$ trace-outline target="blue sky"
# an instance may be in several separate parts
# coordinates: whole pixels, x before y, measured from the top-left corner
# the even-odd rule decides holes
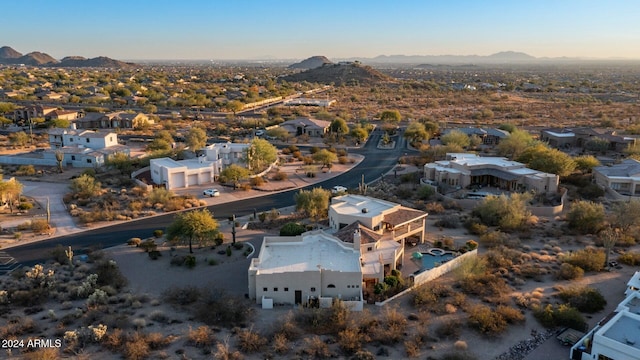
[[[355,0],[347,1],[325,0],[272,1],[262,0],[183,0],[179,1],[157,0],[99,1],[85,0],[7,0],[0,5],[3,15],[0,24],[0,46],[7,45],[21,52],[43,51],[57,58],[69,55],[92,57],[103,55],[119,59],[252,59],[269,57],[287,59],[300,59],[315,55],[324,55],[332,59],[398,54],[411,55],[488,55],[501,51],[521,51],[537,57],[640,58],[640,4],[635,0],[468,0],[394,0]]]

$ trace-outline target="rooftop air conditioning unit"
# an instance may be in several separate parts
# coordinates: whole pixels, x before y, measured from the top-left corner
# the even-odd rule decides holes
[[[361,212],[364,213],[368,213],[369,209],[368,211],[368,208],[362,208]]]

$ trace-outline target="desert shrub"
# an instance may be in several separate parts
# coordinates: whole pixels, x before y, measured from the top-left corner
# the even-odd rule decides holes
[[[314,357],[319,359],[328,358],[332,355],[328,345],[318,336],[312,336],[314,337],[304,339],[304,345],[303,352],[311,357]]]
[[[563,280],[571,280],[578,279],[582,278],[584,274],[584,270],[580,267],[572,265],[568,263],[562,263],[559,269],[556,273],[556,278]]]
[[[150,349],[155,350],[161,349],[167,347],[173,341],[171,336],[167,337],[167,336],[161,333],[157,332],[153,332],[146,335],[146,340],[149,345]]]
[[[584,249],[575,251],[570,254],[566,254],[560,257],[560,261],[564,263],[568,263],[572,265],[577,266],[581,268],[585,271],[600,271],[604,267],[605,257],[605,252],[601,249],[597,250],[592,248],[586,248]]]
[[[242,360],[243,358],[240,352],[231,350],[227,342],[219,342],[216,346],[216,351],[214,354],[214,359],[227,360]]]
[[[640,265],[640,252],[625,252],[618,257],[618,261],[621,263],[631,266],[636,266]]]
[[[508,306],[502,305],[498,305],[494,311],[501,316],[510,324],[520,323],[525,321],[525,317],[523,313],[519,309]]]
[[[217,246],[219,246],[223,244],[224,242],[224,235],[222,232],[218,232],[215,237],[214,240],[214,244]]]
[[[250,182],[251,186],[255,186],[253,187],[264,185],[265,181],[261,176],[255,176],[250,179]]]
[[[431,203],[427,203],[425,206],[426,211],[432,214],[439,214],[444,212],[445,210],[444,206],[441,204],[437,202],[429,202]]]
[[[346,164],[350,161],[349,160],[347,156],[339,156],[338,159],[338,163],[341,164]]]
[[[607,301],[597,289],[589,287],[571,287],[569,288],[564,288],[559,292],[558,297],[571,306],[582,312],[591,313],[597,312],[605,308]]]
[[[469,327],[473,328],[486,335],[497,335],[505,331],[507,327],[507,321],[502,315],[488,306],[479,304],[468,307],[467,311],[469,315],[468,322]]]
[[[466,223],[465,222],[465,227],[468,229],[471,234],[478,235],[482,235],[487,234],[489,230],[488,226],[472,220],[471,220]]]
[[[138,246],[146,252],[148,252],[153,251],[157,249],[157,245],[154,239],[147,239],[139,244]]]
[[[148,256],[153,260],[157,260],[158,258],[162,256],[161,252],[157,250],[153,250],[149,252],[148,251]]]
[[[68,264],[69,261],[66,252],[68,249],[68,247],[64,247],[63,245],[59,244],[52,250],[51,251],[51,255],[54,260],[55,261],[61,264]]]
[[[23,360],[56,360],[60,358],[60,353],[58,348],[52,347],[46,348],[40,348],[36,350],[27,353],[23,355]]]
[[[362,342],[364,339],[364,334],[361,333],[359,328],[355,327],[348,327],[338,333],[338,343],[340,347],[343,352],[349,355],[353,354],[360,350],[362,346]]]
[[[186,255],[184,258],[184,265],[189,268],[192,268],[196,266],[196,260],[195,256],[191,255]]]
[[[202,292],[199,288],[189,286],[180,288],[174,287],[167,290],[162,294],[163,299],[168,303],[175,306],[184,306],[193,304],[201,298]]]
[[[143,334],[136,332],[126,340],[123,351],[126,359],[133,360],[145,359],[149,356],[150,350],[148,343]]]
[[[589,200],[593,200],[598,198],[604,196],[605,193],[603,188],[602,188],[597,184],[593,183],[589,183],[584,186],[578,188],[578,194],[582,197]]]
[[[421,186],[416,192],[416,195],[418,199],[424,200],[428,200],[432,198],[435,194],[435,189],[432,187],[427,185],[423,185],[425,186]]]
[[[474,250],[478,248],[478,243],[476,241],[472,240],[468,240],[465,244],[466,248],[470,251]]]
[[[291,222],[284,224],[282,228],[280,230],[280,236],[296,236],[301,234],[305,232],[306,230],[305,226],[301,224],[294,222]]]
[[[359,350],[349,358],[352,360],[375,360],[376,358],[372,353],[366,350]]]
[[[488,196],[482,202],[476,206],[472,212],[473,216],[481,220],[484,225],[491,226],[499,226],[501,230],[507,231],[511,231],[519,229],[526,225],[526,221],[529,217],[530,213],[526,208],[527,204],[530,199],[530,194],[513,194],[508,197],[504,195],[496,196]]]
[[[460,226],[459,217],[454,215],[447,215],[449,216],[444,216],[440,219],[435,222],[434,226],[438,227],[454,229],[459,227]]]
[[[153,236],[156,238],[161,238],[163,236],[164,232],[164,231],[160,229],[157,229],[153,231]]]
[[[209,347],[214,344],[215,340],[215,336],[212,330],[207,326],[200,326],[194,330],[190,326],[187,336],[187,340],[190,345],[203,348],[205,347]]]
[[[500,231],[495,231],[491,232],[488,232],[480,236],[480,243],[484,245],[485,247],[490,248],[501,246],[508,242],[509,238],[509,235]]]
[[[287,353],[289,350],[289,341],[285,335],[281,333],[277,333],[273,336],[272,343],[272,348],[274,352],[281,355]]]
[[[21,202],[17,207],[18,210],[25,211],[31,210],[33,208],[33,204],[29,202]]]
[[[240,331],[237,335],[239,346],[242,351],[246,353],[254,353],[259,352],[266,346],[268,342],[266,338],[257,332],[251,329],[246,329]]]
[[[533,308],[534,317],[545,327],[550,328],[561,326],[573,328],[579,330],[586,328],[587,324],[581,313],[576,309],[566,304],[558,305],[553,305],[549,304],[545,306],[538,306]]]
[[[460,321],[455,319],[450,320],[446,320],[435,329],[435,333],[438,338],[443,339],[455,339],[459,338],[461,331],[462,325]]]
[[[228,294],[221,289],[210,288],[201,290],[201,295],[197,302],[187,309],[190,311],[197,320],[209,325],[217,325],[231,327],[243,325],[253,317],[254,309],[250,301],[241,297]]]
[[[273,180],[278,181],[282,181],[287,180],[288,176],[286,172],[280,171],[279,171],[275,173],[273,177]]]
[[[18,169],[16,170],[15,175],[20,176],[32,176],[36,174],[35,166],[31,165],[20,165]]]
[[[140,245],[142,242],[143,241],[139,238],[131,238],[127,241],[127,245],[134,246],[140,246]]]
[[[574,229],[583,234],[595,234],[602,228],[605,218],[605,212],[603,204],[589,201],[576,201],[571,204],[571,207],[566,217],[568,224],[571,229]]]

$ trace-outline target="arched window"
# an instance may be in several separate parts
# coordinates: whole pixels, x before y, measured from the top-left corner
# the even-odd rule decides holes
[[[330,288],[334,288],[337,287],[333,284],[330,284],[326,287]]]

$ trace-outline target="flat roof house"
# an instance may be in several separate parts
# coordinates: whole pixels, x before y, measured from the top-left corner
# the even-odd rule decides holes
[[[593,168],[593,181],[610,193],[621,199],[625,197],[635,197],[640,196],[640,161],[633,159],[626,159],[619,163],[608,166],[599,166]]]
[[[293,237],[265,237],[258,257],[253,259],[248,270],[249,297],[266,308],[276,304],[302,304],[311,306],[330,307],[334,299],[341,299],[354,310],[362,310],[362,274],[359,247],[346,244],[321,230],[315,230]]]
[[[633,292],[619,304],[615,311],[598,323],[598,325],[573,346],[570,351],[570,359],[575,360],[591,360],[596,359],[601,360],[635,360],[640,359],[640,292]]]
[[[472,185],[476,185],[497,187],[509,191],[535,191],[539,193],[552,193],[558,191],[559,176],[554,174],[546,173],[527,168],[524,164],[501,157],[483,157],[470,153],[447,153],[447,160],[424,164],[424,179],[440,187],[465,188]]]

